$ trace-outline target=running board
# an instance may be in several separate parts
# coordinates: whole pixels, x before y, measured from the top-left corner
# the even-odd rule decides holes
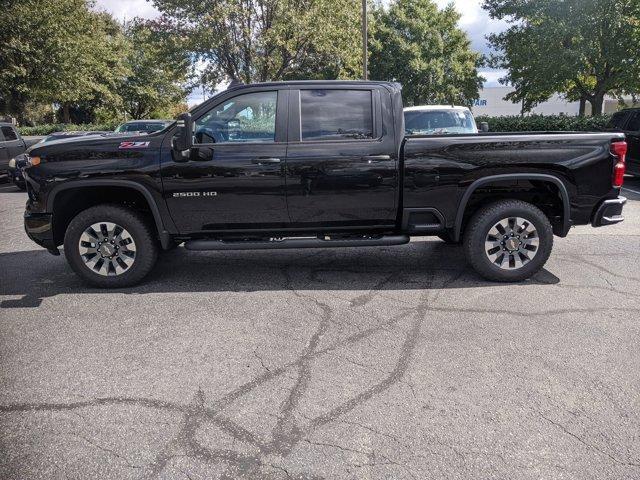
[[[336,239],[308,238],[298,238],[272,239],[261,241],[230,241],[203,239],[197,240],[192,240],[185,242],[184,247],[189,250],[207,251],[210,250],[253,250],[276,249],[321,248],[362,247],[390,246],[407,244],[410,240],[409,236],[403,235],[397,235],[395,236],[384,236],[373,238],[362,237],[358,238],[340,238]]]

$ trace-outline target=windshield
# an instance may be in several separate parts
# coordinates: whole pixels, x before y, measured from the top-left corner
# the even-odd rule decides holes
[[[476,124],[472,115],[468,110],[452,110],[445,110],[411,111],[405,112],[405,126],[406,134],[411,135],[421,134],[428,135],[478,133]]]
[[[166,124],[157,122],[132,122],[122,124],[116,128],[115,132],[119,133],[126,132],[141,132],[150,133],[159,131],[165,128]]]

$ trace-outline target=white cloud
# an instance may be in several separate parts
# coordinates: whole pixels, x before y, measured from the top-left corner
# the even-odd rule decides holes
[[[485,37],[492,33],[497,33],[506,29],[507,25],[505,21],[491,19],[486,11],[482,7],[482,0],[453,0],[457,11],[462,15],[459,26],[467,32],[475,50],[486,54],[490,52],[487,42]],[[440,8],[446,7],[452,0],[435,0]]]
[[[112,14],[116,19],[121,21],[126,20],[130,20],[135,17],[138,17],[150,19],[158,17],[160,14],[150,1],[144,0],[96,0],[96,8],[100,10],[105,10]]]

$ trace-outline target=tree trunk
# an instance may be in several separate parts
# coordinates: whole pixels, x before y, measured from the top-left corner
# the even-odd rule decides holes
[[[70,123],[70,112],[69,105],[68,103],[64,103],[63,106],[63,123],[68,124]]]
[[[583,95],[580,99],[579,114],[580,117],[585,117],[586,113],[586,106],[587,98],[584,96]]]
[[[598,116],[602,115],[603,111],[604,101],[604,93],[597,93],[590,101],[590,102],[592,106],[592,116]]]

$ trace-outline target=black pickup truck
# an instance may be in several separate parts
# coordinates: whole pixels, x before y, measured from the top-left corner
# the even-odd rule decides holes
[[[571,226],[591,223],[594,227],[621,222],[625,199],[620,197],[626,149],[623,133],[474,134],[405,137],[401,88],[398,84],[379,82],[310,81],[235,86],[201,104],[158,133],[132,136],[112,134],[57,141],[30,148],[26,173],[28,196],[24,225],[30,238],[56,255],[61,244],[72,269],[89,284],[100,287],[121,287],[136,284],[151,271],[161,249],[167,250],[183,242],[188,250],[205,250],[358,247],[407,244],[412,236],[439,236],[451,243],[460,243],[472,266],[485,278],[496,281],[522,281],[541,269],[551,253],[554,235],[566,236]]]

